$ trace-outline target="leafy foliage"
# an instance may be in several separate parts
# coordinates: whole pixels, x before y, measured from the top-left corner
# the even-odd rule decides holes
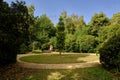
[[[84,36],[79,36],[77,40],[78,43],[79,41],[80,48],[80,52],[95,52],[95,49],[98,44],[98,43],[94,36],[88,35],[82,35]]]
[[[28,45],[27,41],[29,41],[29,38],[27,36],[29,35],[29,31],[28,30],[30,21],[29,18],[27,7],[25,6],[25,2],[23,1],[15,1],[17,2],[12,2],[11,6],[7,6],[9,5],[5,2],[0,2],[1,7],[0,8],[0,64],[5,64],[12,63],[16,62],[16,55],[18,52],[21,44],[24,43],[27,45]]]
[[[115,33],[116,35],[117,30],[120,29],[120,25],[118,24],[114,24],[109,26],[104,27],[98,32],[100,41],[102,43],[107,39],[114,35]]]
[[[104,67],[110,70],[111,69],[118,69],[116,70],[120,71],[120,35],[119,37],[120,33],[120,29],[116,32],[118,33],[116,33],[111,37],[105,41],[99,50],[100,56],[100,61]]]
[[[58,50],[60,53],[60,55],[63,49],[64,49],[65,41],[65,31],[64,33],[65,29],[64,24],[62,17],[60,17],[59,22],[57,26],[57,34],[56,32],[57,44],[56,42]]]
[[[76,46],[76,40],[74,36],[75,35],[69,34],[67,36],[66,34],[65,45],[65,51],[68,52],[76,52],[76,48],[75,50]]]
[[[48,49],[49,49],[49,44],[50,38],[55,36],[56,30],[56,29],[53,24],[49,18],[50,17],[48,17],[44,14],[40,16],[36,21],[34,28],[33,33],[35,37],[34,41],[37,41],[39,44],[38,48],[43,49],[41,50]]]
[[[90,34],[94,36],[98,36],[98,32],[101,28],[102,27],[109,25],[109,20],[104,13],[98,13],[100,14],[96,13],[92,16],[92,18],[89,24],[90,30]]]
[[[113,24],[120,24],[120,12],[119,12],[115,14],[114,14],[110,20],[110,23]]]

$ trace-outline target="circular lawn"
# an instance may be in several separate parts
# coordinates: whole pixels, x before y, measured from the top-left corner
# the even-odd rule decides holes
[[[55,54],[45,54],[35,55],[31,55],[25,56],[20,58],[21,61],[33,63],[44,64],[63,64],[76,63],[80,63],[91,62],[98,61],[99,60],[99,56],[93,55],[87,54],[89,53],[86,53],[82,54],[61,54],[63,55]]]

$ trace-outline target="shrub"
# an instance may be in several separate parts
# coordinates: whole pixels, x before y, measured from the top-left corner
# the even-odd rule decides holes
[[[68,34],[66,35],[65,44],[65,51],[68,52],[76,52],[75,48],[77,48],[75,46],[77,45],[75,44],[76,42],[74,35],[70,34]]]
[[[99,49],[100,57],[100,61],[103,66],[104,67],[109,70],[112,69],[120,70],[120,33],[118,30],[119,33],[116,34],[111,37],[105,41]]]
[[[79,36],[77,40],[77,43],[79,41],[80,48],[80,52],[84,52],[84,53],[88,52],[92,53],[95,52],[95,49],[98,44],[98,43],[94,36],[88,35],[82,35],[84,36]]]
[[[32,53],[42,53],[42,50],[33,50]]]
[[[23,53],[29,52],[29,50],[27,46],[25,44],[24,42],[20,47],[20,51],[19,49],[20,53],[25,54]]]

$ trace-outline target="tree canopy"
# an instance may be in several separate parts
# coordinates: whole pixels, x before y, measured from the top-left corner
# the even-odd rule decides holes
[[[17,2],[12,2],[10,7],[6,2],[0,2],[1,7],[0,8],[0,64],[4,64],[16,62],[16,54],[18,53],[20,45],[23,43],[26,43],[27,45],[27,41],[30,39],[28,38],[29,32],[28,30],[30,22],[29,19],[28,11],[27,6],[26,6],[24,1],[15,1]]]
[[[60,17],[59,20],[57,27],[56,37],[57,39],[57,44],[56,42],[58,50],[60,52],[60,56],[63,49],[64,49],[65,43],[65,34],[64,30],[65,32],[64,22],[62,17]]]

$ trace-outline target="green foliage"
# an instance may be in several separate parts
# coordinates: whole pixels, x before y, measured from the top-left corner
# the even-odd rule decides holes
[[[106,40],[100,48],[99,50],[100,56],[100,61],[103,66],[109,70],[112,69],[117,69],[115,70],[120,71],[120,28],[117,32],[117,34],[116,32],[113,36]]]
[[[83,27],[79,29],[75,32],[74,36],[77,38],[77,36],[88,35],[89,35],[88,30],[89,32],[89,27],[84,27],[83,25]]]
[[[23,1],[15,1],[17,2],[12,2],[11,6],[7,6],[9,5],[5,2],[0,2],[0,29],[0,64],[5,64],[12,63],[16,62],[16,57],[17,53],[19,50],[21,44],[24,43],[27,45],[28,45],[29,37],[28,39],[29,33],[28,29],[29,27],[30,19],[28,18],[30,18],[28,14],[27,6],[25,6],[25,2]]]
[[[57,41],[56,37],[52,37],[50,40],[50,44],[53,45],[53,49],[56,50],[57,50],[57,44],[56,46]]]
[[[70,22],[66,24],[66,30],[67,34],[74,34],[75,30],[75,27],[73,23],[71,22]]]
[[[68,52],[76,52],[76,48],[75,50],[76,46],[76,41],[74,35],[70,34],[68,34],[67,36],[66,34],[65,45],[65,51]]]
[[[29,52],[29,47],[27,46],[23,43],[24,44],[20,45],[19,53],[23,53],[21,54],[28,52]]]
[[[101,28],[102,27],[109,25],[109,20],[104,13],[98,13],[100,14],[95,13],[92,18],[89,24],[90,30],[90,34],[94,36],[98,36],[98,32]]]
[[[98,43],[94,36],[88,35],[82,35],[84,36],[79,36],[77,39],[78,44],[79,42],[80,48],[80,52],[95,52],[95,49],[98,44]]]
[[[32,53],[42,53],[42,50],[38,49],[40,50],[32,50]]]
[[[113,24],[120,24],[120,12],[119,12],[115,14],[114,14],[110,20],[110,23]]]
[[[56,35],[57,43],[56,42],[57,48],[61,55],[61,51],[64,49],[65,41],[65,31],[64,33],[65,29],[63,20],[60,16],[59,22],[57,26],[57,31]]]
[[[109,38],[116,33],[117,30],[120,29],[120,25],[119,24],[116,24],[112,25],[104,27],[98,32],[99,36],[98,36],[100,40],[98,40],[102,43],[107,39]]]
[[[97,48],[97,50],[98,50],[105,40],[109,39],[109,38],[115,34],[116,34],[117,30],[120,29],[120,25],[118,24],[112,24],[114,25],[110,25],[102,28],[98,33],[98,39],[97,37],[99,44]]]
[[[55,36],[56,30],[56,29],[53,24],[49,18],[50,17],[48,17],[44,14],[42,15],[36,19],[36,22],[34,27],[33,34],[35,37],[34,41],[37,41],[39,45],[40,46],[36,46],[39,48],[43,50],[48,49],[49,49],[49,44],[50,38]]]
[[[82,15],[79,19],[79,25],[77,29],[80,29],[86,26],[86,24],[84,20],[84,17]]]

